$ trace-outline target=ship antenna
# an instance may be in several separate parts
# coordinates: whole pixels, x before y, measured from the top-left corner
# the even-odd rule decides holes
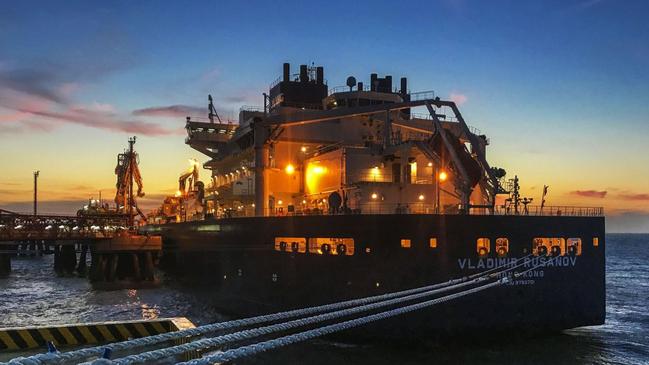
[[[213,99],[211,95],[212,94],[208,95],[208,102],[209,100],[208,108],[209,112],[208,116],[211,123],[214,123],[214,117],[215,115],[217,119],[220,124],[222,124],[222,122],[213,104]]]

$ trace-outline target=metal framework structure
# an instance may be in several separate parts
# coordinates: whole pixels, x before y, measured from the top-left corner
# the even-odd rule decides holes
[[[390,117],[390,112],[424,106],[428,109],[431,119],[445,146],[450,153],[452,162],[460,174],[459,185],[462,212],[466,214],[473,208],[487,208],[493,211],[495,204],[495,196],[502,191],[497,178],[493,173],[481,150],[476,136],[470,131],[459,110],[454,102],[442,100],[437,98],[419,100],[390,104],[386,104],[358,107],[351,109],[343,108],[328,110],[297,110],[292,113],[260,117],[256,118],[252,127],[254,135],[255,165],[255,215],[262,216],[268,212],[268,206],[267,163],[269,159],[270,144],[273,140],[273,134],[277,133],[278,129],[347,118],[372,115],[386,113],[386,127],[384,131],[386,136],[390,136],[393,122]],[[452,146],[443,128],[435,108],[450,107],[454,113],[463,134],[468,140],[476,154],[476,159],[487,179],[480,179],[488,195],[489,199],[489,205],[470,206],[469,199],[472,189],[469,183],[468,175],[459,157]],[[384,138],[384,149],[391,148],[389,138]],[[429,150],[424,153],[437,160],[436,156]]]
[[[127,229],[129,222],[128,217],[124,215],[90,215],[76,216],[54,215],[42,215],[22,214],[0,209],[0,241],[48,240],[104,239],[113,237],[118,233]]]

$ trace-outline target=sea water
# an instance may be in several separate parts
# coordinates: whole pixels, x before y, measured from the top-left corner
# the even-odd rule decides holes
[[[607,239],[606,283],[607,287],[607,316],[605,325],[568,330],[558,334],[527,339],[505,338],[480,344],[471,343],[405,347],[401,345],[355,345],[319,340],[271,351],[236,363],[241,364],[440,364],[649,364],[649,234],[608,234]],[[218,312],[190,293],[168,286],[153,289],[106,291],[93,290],[86,279],[56,277],[53,272],[52,255],[39,258],[14,258],[12,262],[13,271],[9,277],[0,279],[0,327],[44,325],[111,320],[126,320],[181,316],[187,317],[198,325],[225,319]],[[6,355],[0,355],[0,360],[7,360]]]

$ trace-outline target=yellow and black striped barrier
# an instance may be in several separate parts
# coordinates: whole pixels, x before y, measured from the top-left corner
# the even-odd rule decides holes
[[[165,319],[130,321],[91,323],[53,326],[6,328],[0,330],[0,351],[13,351],[47,347],[47,343],[51,341],[56,347],[79,346],[90,344],[97,344],[108,343],[143,337],[195,327],[189,320],[183,317]]]

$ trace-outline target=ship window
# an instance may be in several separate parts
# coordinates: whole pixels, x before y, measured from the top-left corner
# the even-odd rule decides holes
[[[490,242],[489,238],[478,238],[477,241],[477,252],[480,256],[487,255],[490,251]]]
[[[554,256],[565,255],[565,239],[561,238],[556,238],[538,237],[533,239],[533,244],[532,251],[535,256],[548,256],[546,255]]]
[[[582,251],[582,243],[580,238],[568,238],[566,242],[566,246],[567,254],[569,255],[573,255],[577,256],[581,255]]]
[[[409,239],[401,239],[400,244],[401,242],[401,247],[406,248],[410,248],[411,246],[411,240]]]
[[[429,239],[429,244],[430,248],[436,248],[437,246],[437,239],[434,237],[433,237]]]
[[[496,245],[495,249],[498,256],[504,256],[508,254],[509,250],[509,242],[508,238],[504,238],[502,237],[496,239]]]
[[[274,247],[275,251],[293,252],[306,253],[306,239],[301,237],[276,237]]]
[[[308,248],[310,253],[325,255],[336,255],[343,256],[345,255],[350,256],[354,254],[354,238],[309,238],[308,242],[309,244]]]
[[[597,237],[593,237],[593,246],[596,247],[599,245],[599,238]]]

